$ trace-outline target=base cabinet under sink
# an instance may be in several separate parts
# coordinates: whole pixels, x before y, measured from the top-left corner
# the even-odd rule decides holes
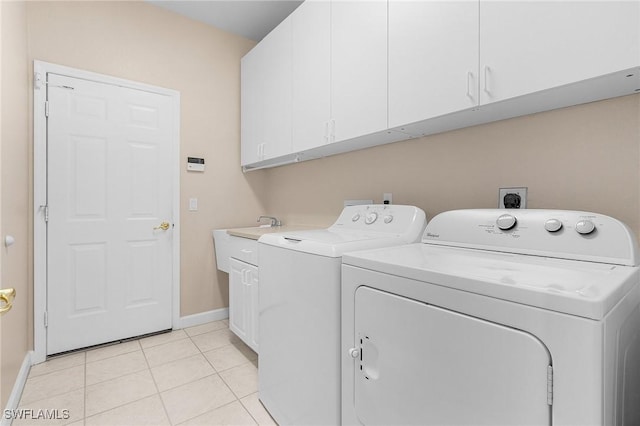
[[[253,350],[258,354],[258,303],[259,292],[258,267],[234,258],[229,258],[229,326],[231,330]]]

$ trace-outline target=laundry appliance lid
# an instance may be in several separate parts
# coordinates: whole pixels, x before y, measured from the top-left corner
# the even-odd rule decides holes
[[[259,243],[306,253],[329,257],[340,257],[347,252],[391,246],[404,243],[400,235],[381,232],[346,230],[337,231],[331,228],[326,229],[301,231],[296,232],[267,234],[260,237]]]
[[[603,318],[640,279],[639,268],[635,267],[507,253],[417,243],[409,245],[351,253],[343,256],[343,264],[416,280],[416,286],[426,283],[568,314],[599,320]]]

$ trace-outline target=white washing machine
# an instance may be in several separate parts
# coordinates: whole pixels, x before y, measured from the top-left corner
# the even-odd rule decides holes
[[[635,237],[625,225],[611,217],[585,212],[546,210],[460,210],[439,214],[428,224],[421,243],[348,254],[343,257],[342,310],[342,423],[373,425],[640,425],[640,295],[638,250]]]
[[[340,302],[341,258],[344,252],[419,242],[426,223],[425,214],[421,209],[412,206],[390,205],[346,206],[336,222],[327,229],[263,235],[259,240],[258,251],[260,266],[259,334],[260,338],[259,375],[259,398],[278,424],[308,425],[334,425],[340,423]]]

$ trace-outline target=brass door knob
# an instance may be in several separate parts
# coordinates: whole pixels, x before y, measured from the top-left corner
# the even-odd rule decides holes
[[[7,289],[0,289],[0,315],[5,313],[9,311],[12,307],[13,302],[16,294],[15,288],[9,288]]]
[[[169,229],[170,225],[170,223],[168,222],[162,222],[159,226],[152,228],[155,230],[161,229],[165,231]]]

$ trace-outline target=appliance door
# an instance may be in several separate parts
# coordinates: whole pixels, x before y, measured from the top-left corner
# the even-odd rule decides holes
[[[361,286],[355,292],[355,339],[360,352],[354,361],[354,396],[355,412],[361,424],[480,425],[537,425],[550,424],[551,408],[547,401],[548,369],[551,363],[550,355],[544,344],[530,334],[424,303],[367,287]]]

